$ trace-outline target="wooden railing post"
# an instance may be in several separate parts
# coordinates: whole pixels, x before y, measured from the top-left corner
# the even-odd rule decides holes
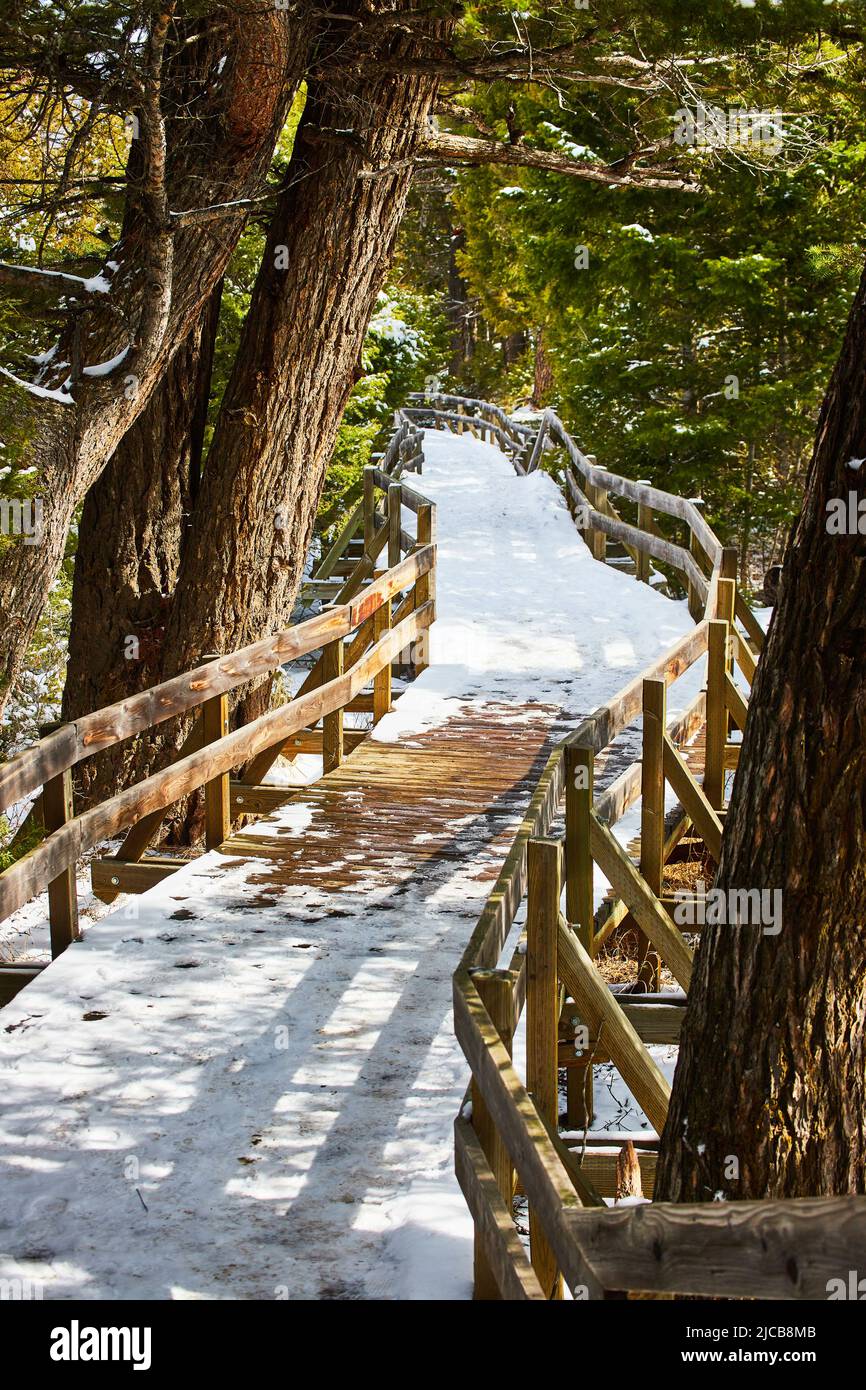
[[[66,868],[48,884],[48,891],[51,955],[54,960],[73,942],[80,938],[75,864]],[[72,772],[69,768],[44,782],[42,793],[42,814],[46,835],[57,830],[74,818]],[[62,726],[60,722],[54,722],[40,727],[40,739]]]
[[[323,773],[330,773],[342,764],[344,752],[343,725],[343,707],[325,714],[323,718]],[[344,646],[341,638],[326,645],[323,649],[322,658],[323,662],[322,675],[323,685],[344,675]]]
[[[556,1133],[558,1121],[558,1070],[559,986],[557,968],[557,949],[562,879],[562,858],[560,841],[535,839],[529,841],[527,849],[527,949],[526,1046],[527,1086],[539,1113]],[[532,1263],[542,1287],[550,1299],[562,1298],[562,1282],[555,1257],[535,1211],[530,1210],[530,1251]]]
[[[607,535],[603,532],[587,528],[586,537],[587,543],[594,558],[602,562],[606,562]],[[607,496],[607,492],[586,480],[585,491],[588,499],[593,508],[599,512],[603,511]],[[594,468],[598,460],[595,455],[587,455],[587,460]]]
[[[666,684],[664,680],[651,679],[643,682],[643,736],[641,775],[640,873],[657,898],[661,896],[664,868],[665,781],[663,764],[666,721]],[[657,992],[660,987],[661,959],[642,930],[638,935],[638,983],[649,993]]]
[[[725,671],[733,677],[734,671],[733,641],[736,601],[736,579],[732,576],[736,574],[737,551],[727,547],[723,553],[721,573],[717,588],[717,597],[716,614],[717,619],[726,623],[728,628],[725,657]],[[735,726],[734,721],[727,715],[726,720],[726,729],[729,734]]]
[[[703,790],[711,806],[719,811],[724,806],[724,784],[725,750],[728,729],[727,706],[725,690],[726,664],[730,629],[727,622],[720,620],[711,620],[709,626],[706,710],[706,742]]]
[[[402,485],[398,482],[389,484],[387,510],[389,526],[388,537],[388,567],[392,568],[400,562],[402,551],[401,533],[402,529]]]
[[[205,810],[205,840],[207,849],[217,848],[228,838],[231,823],[230,804],[230,772],[226,771],[204,784]],[[227,693],[222,693],[213,697],[202,704],[202,741],[204,745],[217,742],[229,733],[229,702]],[[205,662],[219,659],[217,655],[209,654],[202,658]]]
[[[371,557],[371,552],[376,529],[375,516],[375,469],[371,466],[364,468],[363,483],[363,515],[364,537],[364,551],[366,556]]]
[[[649,534],[653,534],[653,509],[641,503],[638,506],[638,527]],[[637,553],[637,579],[642,582],[649,583],[650,573],[650,557],[647,552],[640,550]]]
[[[478,1085],[473,1079],[472,1090],[472,1123],[506,1205],[510,1210],[514,1191],[514,1173],[509,1154],[485,1103]],[[472,973],[472,981],[493,1024],[499,1033],[507,1051],[511,1056],[513,1041],[512,1033],[514,1010],[512,981],[508,973],[491,970],[477,970]],[[501,1297],[500,1290],[483,1251],[483,1243],[476,1234],[474,1249],[474,1299],[481,1301],[497,1300]]]
[[[436,504],[426,503],[419,506],[417,518],[417,543],[419,548],[436,542]],[[435,564],[428,572],[417,579],[415,586],[415,608],[420,608],[429,601],[435,602],[436,588]],[[415,669],[416,675],[420,675],[429,665],[429,628],[416,639],[415,648],[416,652]]]
[[[703,615],[703,605],[700,592],[689,579],[687,586],[688,600],[688,611],[693,620],[699,622]],[[704,553],[693,531],[689,528],[689,550],[699,569],[703,570],[702,562]]]
[[[373,723],[374,727],[390,710],[392,698],[392,662],[388,660],[382,670],[377,673],[373,682]],[[392,603],[388,598],[373,615],[373,643],[377,642],[392,627]]]
[[[579,939],[589,954],[593,951],[594,914],[593,860],[590,845],[590,814],[593,806],[594,790],[594,754],[592,749],[567,743],[565,747],[564,773],[565,781],[565,808],[566,918],[576,928]]]

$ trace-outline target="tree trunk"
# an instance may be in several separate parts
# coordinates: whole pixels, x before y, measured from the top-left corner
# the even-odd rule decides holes
[[[786,554],[780,594],[752,695],[745,739],[726,824],[717,887],[781,890],[781,929],[776,935],[755,924],[707,927],[701,939],[656,1182],[655,1197],[676,1201],[818,1195],[861,1193],[866,1189],[866,743],[866,535],[833,533],[831,505],[835,499],[866,509],[866,310],[866,273],[852,308],[842,352],[821,411],[804,505]]]
[[[532,406],[541,409],[548,404],[554,383],[553,369],[543,341],[543,331],[540,327],[536,332],[534,367],[534,381],[532,399]]]
[[[0,631],[0,708],[1,712],[63,558],[68,530],[76,510],[123,438],[147,405],[176,349],[185,341],[223,272],[246,219],[245,209],[172,227],[166,215],[247,198],[259,191],[291,101],[306,66],[312,22],[306,10],[291,15],[268,4],[239,13],[225,10],[219,24],[203,22],[166,62],[152,93],[164,123],[152,109],[130,151],[127,210],[121,241],[111,252],[110,292],[89,297],[86,316],[74,309],[55,360],[67,364],[41,379],[39,387],[57,389],[71,374],[73,382],[69,404],[41,398],[30,453],[39,473],[43,503],[43,536],[39,546],[8,546],[0,560],[0,607],[7,618]],[[109,362],[127,348],[127,356],[104,375],[82,375],[81,367]],[[161,159],[165,166],[163,198],[151,208],[148,190],[159,173]]]
[[[448,288],[447,314],[451,327],[452,350],[451,354],[450,373],[456,382],[466,384],[467,370],[474,354],[475,336],[474,329],[475,307],[469,297],[467,285],[460,272],[457,262],[457,253],[465,248],[466,238],[465,230],[461,227],[453,230],[449,243]]]
[[[363,340],[392,252],[411,182],[413,153],[424,137],[426,117],[436,94],[436,78],[381,76],[372,64],[353,79],[311,81],[284,192],[278,201],[231,376],[224,395],[170,603],[164,610],[164,640],[148,671],[139,666],[137,687],[189,668],[207,651],[228,652],[289,623],[311,537],[325,472],[348,395],[359,375]],[[174,724],[135,748],[115,770],[123,781],[134,780],[170,758],[184,731]],[[142,430],[142,446],[118,473],[117,484],[133,475],[144,486],[161,423],[152,416]],[[120,626],[110,617],[113,660],[88,687],[88,705],[115,697],[103,681],[109,669],[118,672],[117,646],[132,629],[126,618]],[[269,701],[269,683],[244,692],[235,723],[254,717]],[[109,585],[109,536],[100,559],[99,588]],[[160,395],[163,410],[174,400],[183,377],[179,374]],[[150,518],[163,505],[157,491],[147,494],[142,513]],[[176,839],[190,823],[184,812],[172,827]],[[77,668],[86,661],[87,641],[80,643]],[[111,509],[112,487],[99,487]],[[390,46],[395,50],[411,42],[400,36]],[[69,709],[79,697],[69,690]],[[127,564],[139,558],[134,545]]]
[[[70,720],[121,699],[161,679],[164,633],[179,570],[184,537],[197,485],[221,293],[218,287],[195,329],[175,355],[148,406],[124,438],[116,454],[87,495],[80,524],[74,571],[69,654],[61,717]],[[145,776],[153,767],[158,742],[151,740],[139,750],[125,743],[96,756],[80,766],[75,777],[79,808],[125,784],[128,767]]]
[[[435,77],[381,75],[374,59],[354,74],[312,82],[295,146],[287,188],[276,209],[232,373],[223,400],[204,474],[166,637],[165,674],[189,667],[202,650],[227,651],[272,632],[289,621],[309,545],[325,472],[348,395],[362,371],[360,361],[366,329],[390,260],[411,181],[414,154],[425,137],[425,121],[438,89]],[[399,34],[387,46],[390,53],[415,50],[419,38]],[[447,26],[431,21],[428,32],[442,34]]]

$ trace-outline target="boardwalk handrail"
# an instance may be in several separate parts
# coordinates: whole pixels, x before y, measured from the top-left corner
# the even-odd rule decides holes
[[[78,936],[75,865],[81,856],[108,837],[131,827],[118,858],[118,870],[141,857],[169,806],[204,786],[208,848],[227,837],[230,821],[230,769],[242,767],[241,780],[253,791],[292,735],[321,721],[325,771],[339,764],[343,755],[342,711],[372,682],[379,715],[390,705],[390,665],[423,636],[435,618],[435,506],[399,478],[403,469],[420,460],[418,430],[400,421],[381,468],[367,470],[374,484],[367,492],[373,503],[366,546],[332,603],[316,616],[57,728],[0,767],[0,811],[42,786],[46,836],[36,847],[0,873],[0,921],[48,887],[53,957]],[[77,815],[72,804],[71,770],[84,759],[151,730],[167,720],[200,715],[174,762]],[[283,664],[321,648],[322,654],[293,699],[228,732],[228,694],[251,682],[274,674]],[[401,525],[404,505],[416,515],[417,535],[409,535]],[[376,561],[386,549],[389,568],[376,576]],[[375,505],[376,485],[386,491],[385,511]],[[391,600],[404,595],[394,615]],[[236,794],[236,811],[245,798]]]
[[[569,461],[563,472],[564,493],[573,513],[580,508],[578,523],[596,559],[603,559],[605,536],[617,541],[634,555],[638,577],[648,583],[650,558],[674,567],[686,580],[692,616],[714,617],[716,604],[716,587],[719,577],[736,578],[736,551],[723,546],[694,501],[599,467],[593,457],[582,452],[554,410],[545,410],[537,427],[510,418],[499,406],[472,398],[436,393],[415,393],[410,399],[420,403],[401,412],[413,421],[429,418],[462,429],[491,433],[509,453],[519,475],[537,470],[548,442],[563,449]],[[752,645],[760,652],[765,636],[739,589],[736,595],[736,617]],[[657,512],[685,525],[688,535],[688,546],[680,546],[662,536],[653,522]],[[638,525],[623,521],[610,501],[611,493],[638,506]],[[705,558],[710,575],[701,568]]]
[[[611,1026],[607,1046],[652,1120],[662,1128],[669,1091],[633,1025],[650,1010],[610,994],[591,957],[628,911],[652,934],[649,943],[688,986],[692,954],[668,916],[646,879],[643,848],[639,870],[609,830],[641,795],[653,802],[653,834],[642,812],[642,827],[659,868],[684,828],[694,823],[718,853],[725,770],[736,765],[738,746],[729,742],[728,721],[742,729],[748,706],[732,677],[734,661],[750,683],[764,634],[736,587],[736,553],[723,548],[693,503],[600,470],[575,447],[552,412],[546,413],[527,460],[526,430],[508,432],[498,409],[460,397],[439,398],[412,417],[511,441],[516,472],[537,467],[545,432],[558,439],[594,494],[588,513],[592,525],[643,552],[669,559],[651,546],[659,538],[610,516],[607,492],[636,501],[644,524],[649,506],[686,523],[690,539],[674,556],[688,583],[697,625],[554,749],[537,783],[530,805],[453,978],[454,1026],[473,1078],[455,1125],[455,1166],[475,1227],[475,1297],[532,1300],[556,1298],[563,1275],[576,1298],[600,1298],[611,1292],[796,1299],[826,1297],[827,1280],[855,1266],[866,1237],[866,1198],[743,1201],[690,1205],[654,1204],[606,1209],[597,1188],[557,1133],[556,1081],[562,985],[589,1020],[595,1005]],[[632,762],[597,798],[593,790],[592,760],[644,713],[644,758]],[[663,691],[706,654],[707,686],[681,715],[668,723]],[[615,896],[604,924],[592,910],[592,859],[603,863]],[[702,725],[707,725],[704,785],[694,780],[681,750]],[[516,1179],[530,1206],[530,1255],[516,1231],[512,1203]],[[525,1004],[528,1008],[525,1085],[511,1059],[512,1039]],[[667,839],[664,827],[664,783],[669,779],[683,802],[678,825]],[[520,907],[527,895],[527,921],[507,966],[499,963]],[[564,802],[565,840],[546,838]],[[583,493],[566,472],[566,494],[582,505]],[[709,577],[694,573],[701,552],[712,565]],[[566,916],[559,910],[565,863]]]

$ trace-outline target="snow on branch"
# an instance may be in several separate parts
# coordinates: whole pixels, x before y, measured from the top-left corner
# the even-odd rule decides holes
[[[0,261],[0,283],[19,284],[24,288],[36,288],[55,292],[72,294],[78,297],[91,297],[107,294],[111,288],[109,280],[102,274],[87,278],[64,272],[20,265]]]

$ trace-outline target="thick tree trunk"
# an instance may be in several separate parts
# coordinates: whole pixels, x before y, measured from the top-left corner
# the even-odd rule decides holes
[[[167,631],[164,667],[167,674],[188,667],[203,649],[229,651],[287,623],[302,574],[325,473],[348,394],[359,375],[363,338],[391,256],[411,181],[413,157],[425,135],[425,122],[437,90],[436,78],[383,76],[372,58],[355,74],[312,81],[293,155],[289,185],[275,212],[232,375],[223,399]],[[399,35],[386,44],[389,53],[415,50],[416,38]],[[430,24],[431,33],[445,32],[442,24]]]
[[[219,286],[193,332],[175,355],[148,406],[124,438],[116,454],[87,495],[80,523],[73,584],[70,646],[61,717],[71,720],[140,690],[161,679],[164,631],[180,567],[181,554],[201,464],[202,425],[208,401],[220,297]],[[76,777],[80,806],[104,796],[125,782],[128,767],[145,776],[158,759],[158,741],[149,740],[140,750],[125,743],[82,764]]]
[[[119,668],[117,647],[133,629],[131,619],[96,614],[113,654],[87,685],[87,706],[104,704],[130,676],[138,687],[191,666],[207,651],[229,651],[288,623],[310,541],[324,477],[346,401],[359,373],[363,338],[391,257],[411,180],[413,153],[422,139],[437,85],[434,78],[379,76],[377,67],[354,78],[311,83],[285,192],[278,202],[230,381],[226,389],[177,574],[172,603],[163,606],[164,641],[147,670]],[[160,408],[177,418],[183,375],[166,380],[153,416],[142,424],[141,449],[131,449],[112,482],[106,473],[94,493],[111,512],[116,487],[137,478],[144,505],[116,511],[130,551],[121,569],[141,560],[135,533],[154,526],[163,502],[158,489],[145,492],[153,450],[159,448]],[[112,769],[121,781],[133,780],[169,758],[180,742],[184,729],[169,725]],[[97,588],[111,605],[110,532],[97,544]],[[270,699],[267,684],[246,692],[234,720],[253,718]],[[76,646],[76,671],[87,662],[87,639]],[[78,704],[71,667],[66,710]],[[177,837],[190,821],[183,815],[171,832]]]
[[[167,63],[151,95],[164,116],[164,130],[152,110],[147,122],[149,147],[161,145],[165,169],[163,199],[149,199],[149,186],[160,166],[159,151],[143,162],[142,141],[133,141],[129,165],[130,200],[121,241],[112,251],[111,292],[90,296],[79,333],[77,309],[55,359],[67,364],[39,382],[42,388],[57,389],[73,370],[72,400],[67,404],[42,398],[31,450],[43,496],[43,539],[39,546],[12,545],[0,559],[0,608],[6,620],[0,629],[0,711],[6,700],[63,557],[66,538],[75,510],[147,403],[178,346],[184,342],[222,275],[245,222],[245,209],[172,227],[165,216],[246,198],[259,191],[291,101],[306,66],[312,23],[306,9],[289,14],[268,4],[243,11],[225,10],[218,24],[205,22]],[[82,375],[80,368],[110,361],[127,348],[127,356],[106,375]]]
[[[745,739],[726,826],[717,887],[781,890],[781,929],[776,935],[761,926],[723,925],[705,928],[699,949],[655,1190],[657,1198],[673,1200],[862,1193],[866,1188],[866,742],[866,536],[856,531],[857,507],[866,510],[866,273],[852,309],[843,349],[822,408],[803,510],[786,555],[780,594],[752,695]],[[834,498],[855,518],[854,534],[834,533]]]

